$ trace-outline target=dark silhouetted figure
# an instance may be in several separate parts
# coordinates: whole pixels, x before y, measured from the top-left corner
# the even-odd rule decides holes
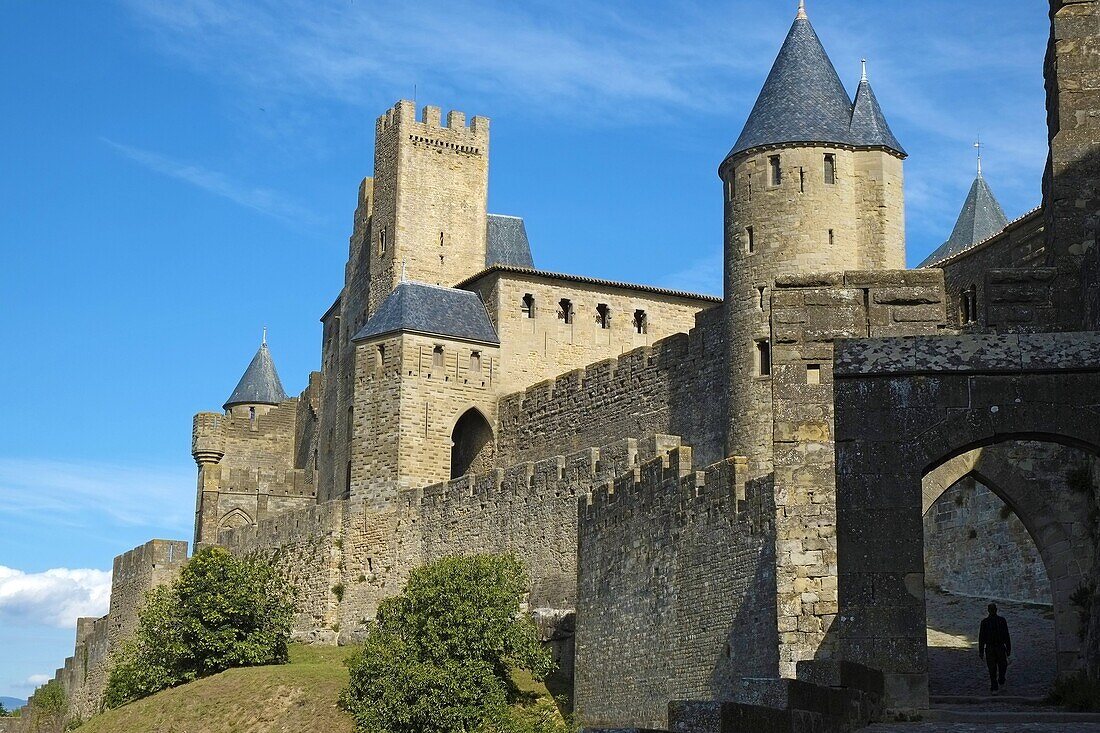
[[[981,621],[979,637],[979,655],[987,664],[992,692],[998,692],[1001,686],[1005,685],[1005,679],[1008,663],[1008,658],[1011,653],[1011,640],[1006,620],[998,615],[996,605],[991,603],[988,607],[988,616]]]

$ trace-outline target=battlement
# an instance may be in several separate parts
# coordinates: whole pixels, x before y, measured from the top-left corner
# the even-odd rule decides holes
[[[750,531],[769,519],[761,513],[757,495],[748,479],[748,464],[745,458],[733,457],[699,470],[694,470],[691,446],[675,446],[634,468],[588,494],[579,506],[579,521],[596,532],[608,525],[632,521],[636,514],[659,513],[681,514],[702,509],[727,513],[734,518],[750,520]]]
[[[228,470],[222,469],[220,477],[220,492],[228,493],[259,494],[277,496],[314,496],[313,471],[302,469],[287,469],[233,468]]]
[[[349,503],[345,501],[333,501],[288,511],[260,521],[254,525],[223,530],[219,533],[218,543],[236,552],[275,548],[305,538],[319,538],[339,532],[345,509]]]
[[[134,577],[156,569],[165,569],[182,567],[187,561],[187,542],[155,539],[115,557],[113,565],[113,585],[122,580]]]
[[[410,131],[410,141],[435,144],[460,152],[479,154],[485,151],[476,149],[476,145],[464,146],[456,142],[457,136],[466,136],[471,142],[482,143],[487,142],[489,130],[489,118],[474,115],[467,126],[466,113],[454,110],[448,112],[445,127],[443,124],[441,107],[425,105],[417,116],[415,103],[409,100],[401,100],[377,119],[376,131],[379,135],[399,129]],[[426,140],[418,139],[422,135],[432,135],[445,130],[450,134],[444,141],[432,138]]]

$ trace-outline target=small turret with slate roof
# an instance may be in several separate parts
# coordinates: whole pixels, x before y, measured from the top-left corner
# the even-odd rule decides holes
[[[235,416],[244,416],[253,417],[269,410],[287,399],[286,395],[267,345],[265,328],[264,336],[261,345],[223,408]]]
[[[977,173],[952,232],[949,238],[917,267],[933,267],[1003,231],[1009,222],[1002,207],[983,176],[981,165],[981,157],[979,151]],[[976,143],[979,150],[981,143]]]

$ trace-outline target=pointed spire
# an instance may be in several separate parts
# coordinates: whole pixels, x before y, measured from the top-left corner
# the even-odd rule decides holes
[[[933,266],[946,259],[988,239],[1004,230],[1009,222],[999,202],[986,181],[979,171],[972,185],[954,228],[949,239],[920,264],[919,267]]]
[[[796,16],[796,20],[808,20],[808,15],[806,11],[805,0],[800,0],[799,5],[798,12]]]
[[[227,402],[223,406],[226,410],[236,405],[249,404],[277,405],[287,398],[266,342],[266,328],[265,326],[262,343]]]
[[[862,63],[862,78],[859,84],[855,101],[853,105],[850,126],[851,143],[862,147],[885,148],[905,157],[906,152],[894,135],[887,122],[867,77],[866,59]]]

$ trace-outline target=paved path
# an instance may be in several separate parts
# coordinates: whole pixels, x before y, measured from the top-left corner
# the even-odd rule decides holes
[[[898,724],[879,724],[863,729],[863,733],[1100,733],[1100,723],[1028,723],[996,724],[972,723],[900,723]]]
[[[988,675],[984,662],[977,655],[977,635],[980,621],[986,614],[987,600],[948,595],[929,590],[927,597],[930,690],[932,695],[967,695],[984,696],[989,694]],[[1053,614],[1048,608],[999,601],[1000,612],[1008,621],[1013,640],[1013,651],[1008,672],[1006,693],[1015,696],[1045,697],[1050,691],[1056,672]]]

